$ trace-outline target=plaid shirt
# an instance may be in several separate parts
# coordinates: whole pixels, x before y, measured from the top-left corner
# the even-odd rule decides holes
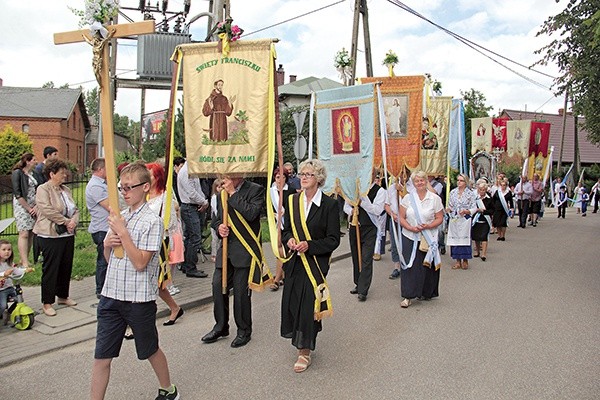
[[[149,263],[143,271],[136,271],[126,252],[121,260],[111,252],[105,281],[102,291],[103,296],[122,301],[141,302],[147,302],[156,300],[158,289],[159,250],[162,242],[163,230],[163,222],[145,203],[137,210],[131,213],[129,209],[124,210],[121,214],[125,219],[128,230],[133,242],[138,249],[155,252]]]

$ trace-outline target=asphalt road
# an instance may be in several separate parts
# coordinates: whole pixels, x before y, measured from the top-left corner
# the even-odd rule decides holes
[[[416,302],[408,309],[400,309],[399,281],[388,280],[391,266],[388,252],[375,266],[374,279],[367,302],[361,303],[348,291],[353,287],[350,260],[334,263],[329,276],[335,315],[324,322],[324,329],[318,338],[312,366],[302,374],[293,373],[295,350],[288,341],[279,337],[280,291],[253,294],[254,334],[247,347],[233,350],[230,346],[231,336],[212,344],[202,344],[199,339],[213,327],[212,305],[187,310],[183,318],[171,327],[159,326],[161,345],[168,357],[172,378],[185,399],[294,399],[323,397],[342,399],[597,399],[600,395],[600,294],[600,213],[583,218],[572,213],[564,220],[557,220],[551,210],[537,228],[509,228],[506,242],[497,242],[492,235],[487,262],[472,260],[470,270],[450,270],[451,262],[447,254],[443,259],[439,298],[428,302]],[[88,396],[94,341],[88,341],[18,363],[0,370],[0,398],[51,399],[84,399]],[[136,360],[133,342],[124,342],[121,357],[114,361],[107,399],[152,399],[156,396],[157,382],[149,363]]]

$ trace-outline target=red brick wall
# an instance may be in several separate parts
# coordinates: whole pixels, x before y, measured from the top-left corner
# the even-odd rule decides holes
[[[59,119],[17,118],[0,117],[0,127],[2,128],[7,124],[11,125],[15,131],[22,131],[22,127],[25,123],[29,125],[29,136],[33,144],[33,152],[39,161],[43,160],[43,149],[47,146],[52,146],[58,149],[60,158],[68,160],[77,165],[79,172],[84,172],[84,140],[85,132],[79,108],[76,108],[69,121],[69,125],[67,128],[67,121]],[[78,120],[74,130],[73,128],[73,120]]]

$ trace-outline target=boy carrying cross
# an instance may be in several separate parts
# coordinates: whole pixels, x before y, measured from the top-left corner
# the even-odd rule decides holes
[[[112,359],[118,357],[127,325],[133,330],[137,355],[140,360],[148,359],[158,379],[160,387],[157,399],[176,400],[180,398],[177,389],[171,382],[166,356],[159,347],[156,325],[156,298],[158,289],[159,253],[163,235],[163,221],[146,204],[146,197],[150,189],[150,174],[143,163],[133,163],[124,168],[121,172],[120,190],[128,207],[119,215],[112,212],[109,217],[109,230],[104,241],[104,254],[108,262],[106,277],[97,310],[97,335],[91,383],[91,399],[104,399],[109,380]],[[122,246],[125,254],[123,258],[117,258],[113,252],[113,247]]]

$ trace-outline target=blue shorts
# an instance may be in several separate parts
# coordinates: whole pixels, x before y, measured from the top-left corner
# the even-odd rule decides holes
[[[105,359],[118,357],[128,324],[133,332],[138,359],[143,360],[147,359],[159,349],[158,340],[158,332],[156,326],[156,318],[157,306],[155,301],[140,303],[121,301],[102,296],[99,302],[97,310],[97,332],[94,359]]]

